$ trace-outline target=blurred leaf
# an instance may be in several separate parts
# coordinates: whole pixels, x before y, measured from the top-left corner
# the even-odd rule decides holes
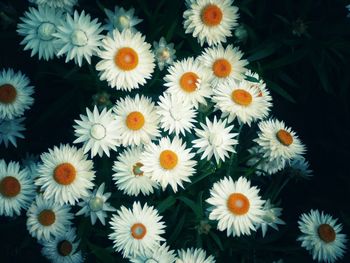
[[[296,102],[292,96],[284,89],[278,85],[278,84],[271,81],[266,81],[267,85],[270,89],[274,91],[284,98],[293,103],[297,103]]]
[[[218,246],[221,251],[225,250],[224,249],[223,245],[218,235],[212,231],[210,231],[209,234],[211,237],[215,242]]]
[[[176,200],[173,196],[168,196],[167,198],[163,200],[158,204],[157,209],[160,212],[158,213],[162,213],[171,207],[175,204]]]
[[[96,257],[104,263],[111,263],[115,262],[114,258],[108,250],[106,249],[95,245],[90,242],[88,242],[88,245],[91,250]]]
[[[168,242],[170,245],[174,243],[177,239],[184,225],[186,217],[186,213],[183,213],[183,214],[179,220],[178,221],[176,225],[176,226],[172,232],[171,236],[169,237]]]
[[[203,213],[200,206],[193,201],[188,198],[184,196],[181,196],[176,198],[178,199],[185,203],[188,207],[192,209],[192,210],[198,218],[201,218],[203,215]]]
[[[290,64],[295,63],[300,60],[304,58],[308,53],[308,49],[306,48],[302,48],[294,52],[292,52],[281,58],[279,58],[271,62],[264,64],[263,68],[265,69],[263,70],[269,70],[282,67]]]

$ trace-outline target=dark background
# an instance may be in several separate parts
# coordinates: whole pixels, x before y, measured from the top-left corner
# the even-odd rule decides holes
[[[311,256],[294,240],[298,234],[297,221],[300,214],[316,208],[323,210],[338,218],[344,226],[343,232],[350,236],[350,208],[349,204],[350,176],[349,161],[350,157],[349,102],[350,69],[349,65],[350,41],[350,18],[346,17],[348,13],[345,7],[348,1],[328,0],[292,0],[270,1],[237,0],[235,4],[240,8],[240,21],[248,35],[242,39],[231,37],[228,42],[240,46],[250,61],[250,67],[265,79],[272,93],[274,106],[273,115],[284,121],[296,131],[307,148],[306,158],[310,162],[314,177],[310,180],[293,181],[286,186],[280,197],[284,210],[282,218],[287,222],[287,227],[282,227],[278,235],[273,231],[266,241],[258,243],[241,241],[239,250],[242,255],[230,257],[233,250],[220,251],[210,244],[212,240],[204,237],[203,245],[210,253],[217,252],[218,262],[270,262],[282,258],[287,262],[312,262]],[[99,81],[96,73],[93,68],[86,65],[79,69],[72,62],[65,64],[63,59],[56,59],[49,62],[39,61],[36,56],[30,59],[30,51],[24,51],[20,43],[21,39],[15,31],[19,18],[27,8],[27,1],[22,0],[0,1],[0,69],[11,67],[24,73],[28,76],[35,87],[35,102],[31,110],[26,112],[26,123],[25,140],[18,140],[18,148],[0,146],[0,158],[18,161],[28,153],[39,154],[60,143],[71,143],[74,139],[72,126],[74,120],[92,104],[92,95],[99,91],[104,90],[111,93],[113,103],[119,94]],[[101,6],[112,9],[115,3],[125,8],[134,7],[138,17],[145,19],[137,28],[145,35],[148,42],[158,41],[162,35],[175,44],[178,58],[199,55],[201,50],[194,38],[184,34],[182,13],[186,9],[182,1],[114,1],[100,0],[99,5],[94,1],[80,0],[78,10],[84,9],[101,22],[105,19]],[[0,217],[0,262],[45,262],[40,253],[40,247],[27,233],[25,223],[25,215],[17,218]],[[143,93],[156,97],[163,88],[161,78],[164,73],[157,70],[154,75],[155,80],[142,89]],[[88,252],[89,262],[101,262],[94,258],[107,258],[105,262],[120,261],[120,254],[106,255],[97,248],[89,247]],[[109,247],[112,243],[101,239],[101,247]],[[172,243],[173,248],[183,247],[179,240]],[[96,167],[102,167],[103,159],[96,159]],[[350,262],[349,250],[342,262]],[[80,226],[88,223],[80,218]],[[218,235],[226,242],[231,242],[222,235]],[[173,229],[168,225],[167,232]]]

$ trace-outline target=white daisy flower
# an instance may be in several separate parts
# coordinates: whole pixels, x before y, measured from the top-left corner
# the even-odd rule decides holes
[[[202,129],[195,129],[196,135],[199,138],[192,141],[194,148],[198,148],[197,153],[202,153],[201,157],[202,161],[204,159],[210,160],[214,154],[216,163],[219,163],[220,160],[225,161],[226,158],[229,158],[229,153],[235,153],[234,145],[238,144],[238,140],[234,139],[239,133],[232,133],[233,125],[227,127],[227,119],[217,121],[216,115],[212,123],[207,117],[206,120],[206,126],[204,123],[200,123]]]
[[[212,93],[212,89],[210,84],[212,79],[209,71],[199,63],[199,61],[191,57],[180,61],[175,62],[173,65],[168,68],[168,74],[164,78],[165,86],[169,88],[165,91],[175,96],[179,97],[181,100],[190,102],[196,109],[199,107],[199,103],[207,105],[206,98],[210,98]]]
[[[215,103],[215,108],[220,109],[222,112],[223,117],[228,116],[228,122],[232,122],[236,117],[239,123],[247,124],[250,126],[252,122],[265,118],[268,114],[272,104],[259,96],[259,92],[256,88],[252,87],[250,82],[244,80],[239,82],[238,82],[233,79],[230,79],[225,82],[218,84],[217,88],[214,89],[214,95],[212,99]]]
[[[153,180],[160,184],[163,190],[169,185],[171,186],[174,192],[177,192],[179,186],[184,189],[183,182],[191,182],[190,178],[195,172],[194,166],[198,163],[194,159],[194,153],[190,153],[191,149],[186,148],[186,143],[183,143],[182,139],[176,136],[173,140],[167,137],[161,138],[158,145],[151,143],[145,146],[145,150],[141,156],[141,162],[143,165],[140,169]]]
[[[265,154],[262,156],[270,161],[275,161],[280,164],[284,167],[286,162],[304,153],[305,151],[305,146],[301,142],[295,132],[291,130],[291,128],[287,127],[283,121],[279,121],[275,119],[269,119],[271,120],[261,121],[258,126],[260,130],[258,133],[258,138],[253,140],[261,147],[261,151]]]
[[[163,70],[165,66],[170,65],[173,63],[176,57],[175,54],[174,43],[169,43],[168,45],[164,37],[161,37],[159,42],[153,42],[153,44],[154,52],[158,67],[161,70]]]
[[[166,243],[162,243],[164,244],[158,246],[154,249],[151,251],[147,251],[147,253],[138,256],[133,258],[129,258],[130,262],[135,263],[146,263],[144,262],[150,263],[154,263],[158,262],[165,263],[174,263],[176,259],[175,251],[173,250],[169,250],[169,248],[170,247],[166,246]]]
[[[100,45],[100,40],[104,37],[100,34],[103,29],[97,19],[91,20],[90,14],[85,14],[84,9],[80,14],[75,10],[73,18],[70,14],[66,13],[66,19],[61,20],[60,24],[57,28],[57,32],[52,35],[57,38],[56,42],[59,47],[58,49],[57,56],[66,55],[66,63],[71,60],[74,59],[75,64],[78,64],[81,68],[83,59],[85,59],[90,65],[91,61],[91,56],[97,54],[98,48]]]
[[[29,79],[23,74],[19,71],[15,73],[11,68],[7,70],[3,69],[0,73],[0,119],[11,119],[22,116],[25,110],[30,108],[34,101],[32,97],[34,91],[33,86],[29,86]]]
[[[42,254],[44,256],[53,263],[81,263],[85,261],[82,255],[81,251],[78,251],[78,245],[79,241],[77,241],[76,233],[74,228],[70,228],[69,230],[57,236],[52,240],[43,243]]]
[[[184,137],[186,132],[190,132],[194,125],[197,121],[196,118],[198,113],[196,109],[194,109],[192,104],[188,101],[181,100],[180,97],[165,92],[161,97],[160,95],[157,110],[157,114],[159,115],[160,127],[169,134],[174,133],[178,135],[181,133]]]
[[[123,98],[116,102],[116,105],[113,110],[116,116],[117,126],[117,130],[121,137],[121,141],[124,146],[146,144],[160,135],[158,128],[158,117],[155,106],[151,99],[146,97],[142,95],[137,94],[134,98],[127,96]]]
[[[38,6],[49,7],[62,10],[69,11],[71,10],[73,6],[77,4],[78,0],[29,0],[29,1],[38,5]]]
[[[10,142],[13,146],[17,147],[17,138],[19,138],[23,139],[25,137],[22,133],[25,129],[23,122],[25,118],[23,117],[21,118],[8,120],[4,120],[0,119],[0,145],[3,141],[4,143],[6,148],[8,147],[9,143]]]
[[[255,172],[258,176],[263,175],[271,175],[276,173],[280,171],[285,167],[285,163],[280,161],[280,159],[276,159],[270,160],[267,158],[263,157],[264,155],[264,151],[261,147],[257,146],[255,146],[247,150],[251,156],[247,163],[248,166],[251,167],[255,166],[256,170]]]
[[[67,229],[72,223],[73,215],[70,211],[70,207],[67,205],[60,205],[57,203],[55,203],[53,199],[48,199],[39,194],[28,210],[27,213],[27,228],[32,237],[36,238],[43,243],[53,238],[58,235],[65,233]]]
[[[134,202],[133,205],[132,210],[123,206],[117,211],[118,215],[114,215],[110,223],[113,233],[108,236],[112,241],[113,239],[114,247],[118,252],[122,251],[124,257],[130,256],[133,257],[144,254],[149,253],[159,246],[159,242],[165,240],[160,235],[164,233],[165,224],[161,220],[163,216],[159,216],[158,211],[153,206],[149,206],[146,204],[142,207],[139,202]]]
[[[308,161],[302,156],[298,155],[297,157],[293,158],[289,164],[288,165],[288,171],[292,173],[291,174],[295,176],[300,177],[308,178],[313,176],[313,172],[310,168],[310,165]]]
[[[213,86],[216,87],[220,83],[232,78],[239,81],[244,79],[244,74],[246,70],[245,66],[248,64],[248,60],[242,59],[243,53],[236,47],[234,49],[232,45],[228,45],[225,49],[222,45],[218,45],[218,46],[210,48],[206,48],[202,54],[198,59],[202,65],[206,67],[213,75]]]
[[[56,10],[47,6],[38,6],[37,10],[36,8],[29,7],[29,11],[26,11],[23,17],[19,19],[23,22],[18,24],[17,32],[24,37],[20,44],[25,45],[24,50],[31,49],[31,57],[38,53],[39,60],[43,58],[46,61],[53,58],[57,52],[57,47],[56,38],[52,35],[57,32],[57,26],[61,21],[63,19],[62,12]]]
[[[301,242],[301,246],[308,250],[314,260],[321,262],[333,263],[342,258],[345,252],[347,239],[346,235],[341,233],[342,229],[342,225],[337,223],[337,219],[333,219],[332,215],[326,214],[322,211],[321,213],[317,210],[311,210],[309,214],[304,213],[300,217],[298,222],[299,228],[302,233],[297,240]]]
[[[262,217],[262,222],[256,226],[258,230],[261,226],[262,236],[265,237],[267,230],[269,226],[278,231],[278,225],[284,225],[285,223],[284,221],[279,218],[281,216],[283,208],[274,207],[273,203],[272,205],[269,198],[265,203],[264,208],[263,206],[264,213]]]
[[[140,19],[136,16],[134,16],[135,9],[133,8],[130,9],[126,11],[123,7],[115,6],[114,11],[114,12],[108,9],[104,10],[107,17],[108,18],[104,20],[107,23],[104,27],[106,30],[111,32],[115,29],[122,31],[125,29],[135,30],[135,26],[144,20]]]
[[[43,192],[43,196],[48,199],[51,198],[56,202],[60,204],[68,203],[74,205],[78,199],[86,197],[89,195],[88,190],[94,187],[93,181],[95,177],[95,173],[93,169],[93,162],[87,158],[82,149],[78,149],[67,144],[63,146],[61,143],[60,147],[55,146],[53,149],[49,149],[49,152],[43,153],[41,157],[42,164],[38,167],[39,176],[36,180],[35,184],[40,187]]]
[[[155,67],[154,60],[154,56],[150,49],[151,49],[151,45],[145,42],[145,36],[142,36],[140,32],[133,32],[129,30],[124,30],[121,32],[114,30],[111,34],[105,37],[102,41],[102,46],[99,55],[101,61],[97,63],[96,68],[100,72],[100,80],[107,80],[109,86],[118,90],[122,90],[129,91],[133,89],[137,89],[146,83],[146,79],[150,79]]]
[[[158,187],[156,182],[152,180],[147,176],[145,176],[143,171],[140,168],[144,165],[140,162],[140,158],[143,151],[143,147],[132,147],[125,149],[117,158],[118,161],[114,162],[113,171],[115,172],[112,176],[118,189],[122,191],[125,194],[132,196],[137,196],[141,193],[144,195],[148,195],[154,192],[154,188]]]
[[[105,219],[107,216],[107,212],[116,211],[116,209],[111,206],[107,201],[111,194],[110,192],[104,193],[105,184],[103,182],[98,188],[93,191],[93,193],[89,192],[89,196],[82,201],[77,204],[82,207],[76,214],[77,215],[81,215],[88,216],[90,215],[91,220],[91,224],[94,225],[95,224],[97,219],[104,225],[105,225]]]
[[[260,190],[256,187],[251,187],[251,183],[245,177],[239,177],[238,181],[233,181],[231,177],[226,177],[213,185],[212,189],[210,189],[210,198],[205,201],[212,205],[209,209],[209,220],[218,220],[218,224],[217,228],[221,231],[227,230],[227,236],[231,236],[251,235],[251,230],[255,231],[256,229],[255,225],[261,223],[264,213],[263,206],[264,202],[258,194]]]
[[[33,199],[35,195],[35,188],[32,180],[28,174],[28,169],[20,169],[19,163],[15,162],[9,162],[8,164],[2,159],[0,159],[0,216],[9,216],[20,215],[22,209],[27,209]]]
[[[233,0],[198,0],[188,3],[187,8],[183,15],[184,19],[184,23],[185,33],[192,33],[193,38],[195,36],[202,47],[206,41],[209,46],[218,44],[221,42],[226,42],[226,37],[232,36],[232,30],[238,25],[237,20],[239,17],[238,12],[238,8],[232,5]]]
[[[110,149],[116,151],[116,146],[120,146],[120,137],[117,132],[117,122],[114,115],[112,114],[112,110],[103,109],[100,114],[96,106],[95,105],[93,112],[86,108],[87,115],[80,115],[80,120],[75,120],[77,125],[73,126],[75,130],[75,136],[78,138],[72,143],[83,143],[84,154],[91,150],[91,158],[98,154],[101,158],[104,152],[109,158],[110,154]]]
[[[176,259],[176,263],[214,263],[216,262],[214,257],[211,255],[207,257],[206,251],[200,248],[189,248],[186,250],[182,249],[178,251],[178,258]]]

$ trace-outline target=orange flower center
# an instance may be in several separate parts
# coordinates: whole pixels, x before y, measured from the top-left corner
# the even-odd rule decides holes
[[[288,146],[292,144],[293,143],[293,139],[292,135],[288,132],[282,129],[277,132],[276,136],[280,143],[286,146]]]
[[[237,104],[244,106],[248,106],[251,104],[252,100],[252,95],[248,92],[242,89],[237,89],[233,91],[231,95],[233,101]]]
[[[53,224],[55,222],[56,218],[55,213],[51,210],[46,209],[42,211],[41,211],[38,216],[38,220],[41,225],[45,226],[49,226]]]
[[[199,78],[194,72],[187,72],[183,74],[180,79],[180,85],[183,90],[190,93],[191,92],[195,91],[197,87],[197,82]]]
[[[131,235],[136,239],[141,239],[146,235],[147,231],[146,227],[141,223],[136,223],[132,225],[131,230]]]
[[[73,245],[71,244],[72,243],[66,240],[62,240],[64,241],[59,242],[57,246],[58,253],[62,256],[67,256],[71,253],[73,249]]]
[[[121,70],[128,71],[132,70],[136,68],[138,64],[138,55],[134,49],[127,47],[123,47],[125,48],[120,48],[117,52],[114,58],[114,61],[115,63]]]
[[[220,78],[224,78],[229,76],[231,72],[232,68],[232,67],[228,60],[221,58],[223,59],[217,59],[214,63],[212,67],[212,69],[215,75],[216,76]]]
[[[161,152],[160,157],[160,163],[161,167],[167,170],[171,170],[172,169],[177,165],[178,161],[178,157],[176,153],[170,150],[165,150]]]
[[[0,192],[4,197],[11,198],[16,196],[20,193],[21,187],[20,183],[19,182],[16,178],[11,176],[7,176],[2,179],[0,183]]]
[[[135,131],[140,129],[144,126],[145,120],[145,119],[142,113],[137,111],[133,111],[135,112],[132,112],[127,115],[126,122],[127,127],[132,130],[136,130]]]
[[[322,240],[327,243],[333,242],[335,240],[336,236],[335,230],[328,224],[321,224],[318,228],[318,234],[321,240]]]
[[[213,4],[210,4],[203,8],[203,9],[201,13],[201,18],[204,24],[208,26],[216,26],[220,24],[222,20],[223,16],[223,12],[221,10],[218,6]]]
[[[4,84],[0,86],[0,103],[9,104],[14,102],[17,96],[17,92],[14,86],[10,84]]]
[[[61,163],[63,164],[59,164],[54,170],[54,178],[57,183],[63,185],[68,185],[72,183],[75,179],[76,175],[76,170],[74,166],[72,164],[68,163]]]
[[[143,176],[144,173],[143,172],[140,168],[144,165],[143,164],[139,162],[138,162],[133,165],[133,169],[132,170],[134,175],[137,176]]]
[[[235,215],[242,215],[246,214],[249,210],[250,206],[250,203],[247,197],[244,195],[240,193],[234,193],[230,195],[227,201],[227,206],[230,211]]]

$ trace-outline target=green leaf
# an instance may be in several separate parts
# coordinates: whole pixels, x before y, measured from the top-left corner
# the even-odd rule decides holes
[[[169,238],[168,242],[171,246],[173,244],[175,240],[177,240],[178,237],[184,225],[186,217],[186,213],[184,213],[177,223],[175,228],[172,233],[172,234]]]
[[[269,63],[267,63],[263,66],[264,70],[269,70],[282,67],[287,65],[295,63],[300,60],[304,58],[308,53],[309,50],[307,48],[303,48],[293,52],[289,53],[285,56],[281,58],[275,60]]]
[[[218,246],[221,251],[225,250],[224,249],[223,245],[218,235],[217,235],[212,231],[210,231],[209,234],[211,237],[215,242]]]
[[[260,48],[255,49],[256,51],[246,59],[250,62],[260,60],[267,57],[271,55],[278,49],[280,45],[275,43],[269,43],[271,44],[266,44],[259,47]]]
[[[109,251],[105,248],[100,247],[93,244],[89,242],[88,241],[88,245],[94,255],[100,260],[105,263],[111,263],[115,262],[114,258]]]
[[[162,201],[158,204],[157,209],[160,212],[158,213],[162,213],[166,210],[171,207],[175,204],[176,200],[173,196],[168,196],[167,198]]]
[[[178,199],[185,203],[188,207],[192,209],[192,210],[198,218],[201,218],[203,215],[202,211],[200,206],[195,203],[195,202],[184,196],[181,196],[176,199]]]
[[[271,88],[271,90],[275,91],[277,93],[284,98],[293,103],[297,103],[296,102],[292,96],[284,89],[278,85],[278,84],[271,81],[265,81],[267,82],[267,86]]]

